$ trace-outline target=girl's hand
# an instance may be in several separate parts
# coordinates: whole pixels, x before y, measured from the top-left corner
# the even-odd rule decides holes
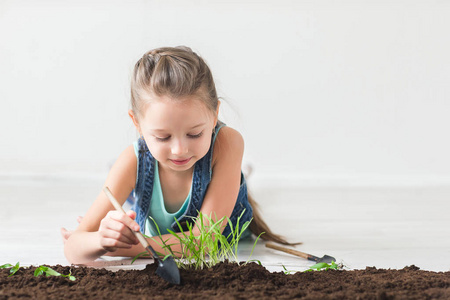
[[[137,214],[131,210],[126,214],[116,211],[109,211],[105,217],[101,221],[98,232],[100,237],[100,244],[102,248],[109,252],[114,252],[119,248],[123,248],[128,249],[135,245],[139,243],[139,241],[136,237],[132,231],[139,231],[139,226],[134,220]]]

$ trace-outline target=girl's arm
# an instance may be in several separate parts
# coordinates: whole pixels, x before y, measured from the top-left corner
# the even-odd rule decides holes
[[[229,127],[223,127],[219,132],[214,145],[212,167],[213,169],[212,178],[207,191],[205,197],[201,210],[202,214],[206,215],[218,220],[225,216],[230,218],[236,202],[239,192],[241,176],[241,168],[244,149],[244,140],[239,132]],[[222,231],[226,228],[227,222],[222,225]]]
[[[130,211],[125,214],[116,211],[102,190],[86,214],[82,219],[78,227],[70,236],[65,243],[64,248],[64,252],[68,261],[73,264],[81,264],[93,261],[103,255],[114,256],[122,256],[133,257],[145,250],[131,231],[139,231],[139,226],[134,220],[136,212]],[[135,187],[137,166],[137,159],[132,145],[121,154],[111,169],[105,182],[105,186],[108,186],[121,206]],[[158,252],[168,254],[154,240],[148,239],[149,244]],[[172,238],[172,244],[178,241],[170,235],[166,235],[162,238]],[[172,249],[181,252],[181,247],[179,246]]]
[[[139,228],[137,223],[133,220],[135,216],[134,213],[129,212],[127,216],[115,211],[105,194],[101,192],[96,199],[82,220],[77,229],[73,232],[64,245],[64,253],[69,262],[77,264],[92,261],[103,255],[109,251],[114,251],[121,248],[129,248],[138,242],[129,228]],[[111,169],[104,184],[109,187],[121,205],[125,202],[130,193],[134,188],[136,179],[137,161],[132,145],[121,154]]]

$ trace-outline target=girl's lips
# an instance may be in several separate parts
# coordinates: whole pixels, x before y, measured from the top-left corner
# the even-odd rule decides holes
[[[172,162],[177,165],[184,165],[188,163],[191,159],[192,158],[187,158],[189,159],[181,160],[175,160],[171,159]]]

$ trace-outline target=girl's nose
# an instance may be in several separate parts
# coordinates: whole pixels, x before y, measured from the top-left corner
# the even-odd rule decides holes
[[[171,147],[171,151],[173,155],[182,155],[186,153],[188,149],[187,144],[180,140],[175,140]]]

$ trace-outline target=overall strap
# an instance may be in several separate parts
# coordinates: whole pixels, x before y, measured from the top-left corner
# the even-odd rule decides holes
[[[211,146],[213,147],[218,134],[218,133],[222,127],[226,126],[226,124],[219,120],[217,123],[215,128],[214,129],[212,144]]]
[[[133,192],[136,200],[132,208],[136,213],[136,217],[135,221],[139,224],[141,233],[145,233],[145,224],[148,214],[150,207],[150,203],[153,190],[153,185],[155,174],[155,160],[148,149],[144,139],[141,137],[138,141],[138,149],[139,147],[138,156],[137,177],[136,184],[135,188]]]

